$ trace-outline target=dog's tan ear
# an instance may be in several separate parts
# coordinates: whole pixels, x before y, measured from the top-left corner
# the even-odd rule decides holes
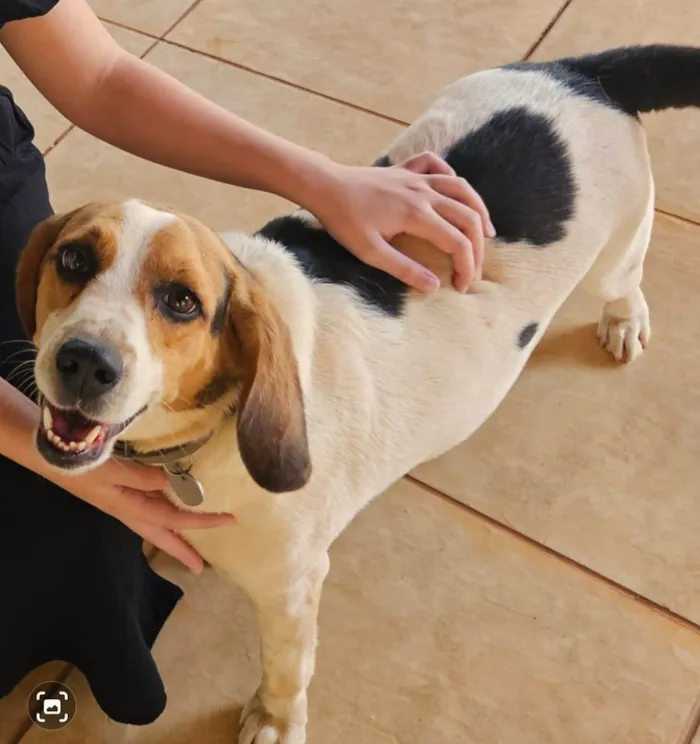
[[[16,272],[16,299],[19,318],[28,338],[32,339],[36,331],[36,316],[37,294],[45,257],[50,248],[54,245],[62,229],[76,212],[65,213],[67,214],[56,214],[44,220],[35,227],[30,236],[28,243],[21,253]]]
[[[252,280],[239,276],[233,290],[229,308],[230,330],[233,334],[239,350],[237,364],[242,370],[243,385],[239,402],[237,427],[239,451],[250,474],[259,486],[271,492],[279,493],[297,490],[307,483],[311,474],[311,463],[307,437],[305,410],[297,365],[288,329],[260,286]]]

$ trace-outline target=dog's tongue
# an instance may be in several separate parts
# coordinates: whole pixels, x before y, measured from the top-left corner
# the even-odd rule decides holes
[[[78,412],[66,411],[60,411],[52,408],[51,412],[53,420],[53,430],[60,438],[66,441],[74,441],[79,442],[85,440],[88,435],[97,425],[87,419]]]

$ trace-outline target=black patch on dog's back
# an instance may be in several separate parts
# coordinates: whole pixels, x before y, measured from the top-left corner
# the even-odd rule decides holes
[[[517,344],[520,349],[525,349],[529,344],[537,333],[539,325],[536,321],[525,326],[518,335]]]
[[[388,315],[398,317],[403,309],[408,289],[402,282],[380,270],[367,265],[344,248],[322,228],[309,224],[293,214],[272,220],[260,230],[257,234],[282,244],[293,254],[308,277],[319,281],[347,286],[355,290],[360,297],[375,308]]]
[[[576,191],[570,159],[565,145],[548,119],[523,107],[517,107],[497,113],[480,128],[466,135],[452,146],[444,157],[459,175],[467,179],[485,202],[497,232],[497,239],[506,242],[528,242],[540,248],[562,240],[566,235],[566,224],[573,216]]]

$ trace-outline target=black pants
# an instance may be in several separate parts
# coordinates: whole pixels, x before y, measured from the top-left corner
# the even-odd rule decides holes
[[[142,554],[142,540],[121,523],[5,458],[0,459],[0,697],[9,693],[32,669],[48,661],[59,659],[75,664],[86,676],[97,701],[108,716],[123,723],[149,724],[164,710],[166,700],[163,686],[149,649],[181,595],[181,590],[153,572]],[[35,159],[20,190],[0,204],[0,375],[16,384],[24,381],[24,374],[11,374],[29,357],[14,340],[25,338],[15,310],[14,274],[18,256],[35,224],[51,214],[43,165]]]

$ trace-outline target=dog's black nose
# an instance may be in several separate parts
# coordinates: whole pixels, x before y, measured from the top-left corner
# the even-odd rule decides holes
[[[76,337],[65,342],[60,348],[56,356],[56,365],[61,385],[67,393],[83,401],[94,400],[116,386],[122,376],[123,368],[121,357],[115,349],[99,340],[87,337]]]

